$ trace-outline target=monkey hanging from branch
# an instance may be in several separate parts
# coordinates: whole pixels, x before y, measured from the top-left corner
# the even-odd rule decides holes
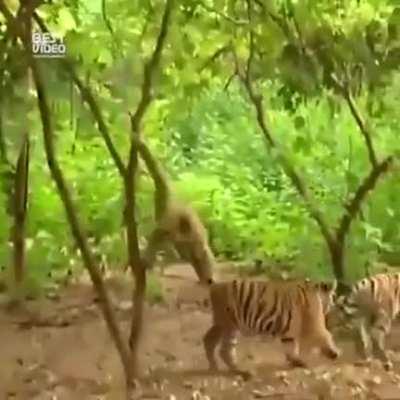
[[[208,233],[195,210],[183,202],[178,200],[173,194],[169,179],[161,166],[143,140],[135,140],[135,146],[140,156],[144,162],[149,173],[154,183],[155,191],[155,217],[157,225],[150,235],[143,259],[148,268],[152,268],[158,251],[166,242],[172,242],[180,257],[189,262],[193,267],[201,283],[205,284],[209,284],[213,282],[212,273],[215,262],[215,258],[209,244]]]

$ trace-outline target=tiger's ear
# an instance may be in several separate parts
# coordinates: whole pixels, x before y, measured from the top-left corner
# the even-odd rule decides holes
[[[180,234],[184,235],[188,235],[191,233],[192,229],[191,222],[189,218],[185,215],[180,215],[178,218],[178,230]]]
[[[320,288],[325,292],[327,292],[334,291],[335,293],[337,287],[337,283],[336,279],[331,282],[323,282],[320,284]]]

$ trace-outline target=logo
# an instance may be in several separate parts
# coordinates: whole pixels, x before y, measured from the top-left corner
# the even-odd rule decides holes
[[[52,37],[50,33],[35,32],[32,36],[32,51],[34,57],[43,58],[61,58],[65,56],[66,51],[66,47],[62,39],[56,39]]]

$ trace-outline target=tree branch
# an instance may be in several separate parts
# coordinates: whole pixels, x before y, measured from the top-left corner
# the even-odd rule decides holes
[[[371,171],[364,179],[358,188],[353,197],[345,206],[346,210],[339,223],[339,225],[336,231],[336,237],[338,242],[343,243],[344,239],[350,228],[352,222],[360,210],[362,204],[368,193],[374,189],[379,178],[389,170],[393,163],[394,159],[392,156],[386,158],[374,168]]]
[[[348,105],[352,115],[356,122],[365,141],[369,158],[372,168],[376,168],[378,165],[377,157],[373,145],[371,133],[357,106],[350,89],[348,82],[348,77],[346,77],[346,83],[340,82],[335,74],[331,74],[332,81],[342,94]],[[317,62],[312,51],[308,47],[305,41],[297,20],[294,15],[292,18],[294,26],[295,32],[297,35],[297,41],[303,56],[308,56],[311,61],[315,64]],[[273,21],[279,26],[288,39],[288,40],[292,42],[296,35],[294,35],[285,19],[274,16],[272,13],[268,12],[268,14]],[[261,2],[254,0],[266,11],[265,8]]]
[[[278,156],[278,159],[284,171],[289,178],[296,189],[303,199],[310,214],[317,224],[328,246],[332,245],[334,239],[328,225],[319,209],[317,207],[311,197],[304,182],[284,154],[275,141],[267,124],[266,118],[263,106],[263,99],[261,95],[255,92],[251,79],[251,70],[254,52],[254,42],[253,33],[250,31],[249,40],[249,56],[247,62],[247,68],[245,72],[245,75],[239,74],[251,101],[255,109],[257,121],[265,140],[269,146],[275,150]],[[248,11],[249,20],[251,21],[251,0],[246,0]]]
[[[170,17],[174,0],[167,0],[159,34],[154,51],[149,61],[145,64],[141,99],[135,113],[130,115],[132,132],[133,137],[140,129],[139,125],[152,99],[152,94],[151,92],[154,74],[160,63],[161,53],[167,36]]]
[[[151,57],[145,65],[142,87],[141,98],[135,112],[130,114],[131,130],[131,140],[128,165],[126,172],[124,181],[126,206],[124,215],[127,234],[128,250],[128,262],[135,277],[135,288],[133,294],[133,306],[130,336],[129,341],[131,352],[131,362],[134,373],[136,373],[137,367],[137,350],[142,335],[143,327],[143,314],[146,285],[146,271],[145,266],[140,257],[135,211],[136,197],[136,189],[135,180],[138,162],[137,152],[135,142],[140,135],[140,128],[142,120],[152,100],[152,87],[155,72],[159,66],[162,52],[167,36],[171,13],[173,4],[173,0],[167,0],[165,7],[160,29],[155,48]]]
[[[340,82],[336,75],[332,73],[331,77],[334,83],[342,94],[346,101],[348,105],[352,115],[355,120],[364,139],[367,148],[369,159],[373,169],[377,168],[378,164],[377,159],[373,145],[371,134],[368,127],[359,110],[352,96],[349,88],[347,84]]]
[[[373,190],[380,176],[390,168],[394,160],[391,156],[378,164],[371,137],[371,134],[351,94],[349,86],[343,84],[333,77],[336,85],[341,91],[364,138],[367,148],[372,170],[363,181],[352,198],[345,207],[345,211],[336,230],[332,232],[323,216],[312,200],[303,181],[285,155],[279,148],[279,144],[275,141],[267,124],[262,102],[262,97],[254,91],[251,79],[251,67],[255,52],[254,47],[254,33],[250,30],[249,39],[249,56],[247,62],[247,69],[244,74],[239,74],[256,111],[257,121],[268,145],[276,150],[280,162],[286,174],[290,179],[292,183],[305,202],[310,214],[317,223],[328,246],[335,274],[339,280],[343,278],[344,242],[352,221],[358,213],[369,191]],[[304,56],[308,56],[315,62],[313,54],[308,48],[296,19],[293,16],[294,32],[290,31],[290,25],[270,16],[286,35],[289,41],[294,40],[300,48]],[[252,19],[251,0],[246,0],[249,20]],[[258,0],[253,0],[266,12],[264,5]],[[235,57],[236,71],[238,70],[238,61]]]
[[[249,55],[247,61],[247,66],[244,75],[240,73],[240,71],[237,58],[235,54],[235,69],[244,85],[251,101],[255,109],[257,121],[265,140],[269,146],[275,150],[278,156],[278,159],[284,171],[289,178],[296,189],[303,199],[308,210],[311,216],[316,222],[327,244],[330,249],[334,247],[334,238],[322,214],[315,204],[304,182],[279,147],[278,143],[276,143],[268,126],[263,106],[263,99],[261,95],[255,92],[252,82],[251,75],[251,70],[255,52],[254,37],[254,33],[250,29],[249,38]],[[248,18],[251,26],[252,16],[252,9],[251,0],[246,0]]]
[[[24,278],[26,265],[25,232],[28,197],[29,162],[30,152],[30,146],[29,133],[25,133],[24,138],[19,153],[17,161],[14,185],[14,217],[13,238],[14,250],[13,248],[14,264],[14,278],[16,301],[21,300],[20,295],[21,284]]]
[[[201,72],[206,68],[213,63],[223,54],[230,51],[231,49],[231,44],[229,43],[223,46],[222,46],[215,51],[203,64],[200,68],[198,72],[200,73]]]
[[[0,159],[1,169],[0,173],[2,189],[7,198],[6,210],[9,215],[16,215],[16,202],[14,198],[15,194],[12,188],[12,184],[17,178],[17,172],[15,167],[9,158],[5,133],[3,129],[3,110],[5,95],[5,74],[7,58],[7,47],[10,40],[14,46],[19,36],[21,26],[27,19],[29,20],[35,8],[40,5],[40,1],[28,1],[20,4],[15,17],[3,2],[0,3],[0,11],[6,19],[7,28],[0,44],[0,131]]]
[[[291,43],[293,40],[293,34],[285,18],[272,12],[259,0],[254,0],[254,2],[262,11],[265,15],[266,15],[278,26],[288,39]]]
[[[199,6],[208,12],[214,13],[227,21],[235,25],[240,26],[247,25],[248,21],[242,20],[238,20],[213,8],[208,6],[209,5],[203,4],[205,3],[201,1],[197,3]]]
[[[237,72],[238,71],[236,71],[232,73],[229,77],[224,85],[224,91],[227,91],[229,88],[231,84],[234,79],[234,78],[239,76]]]
[[[8,154],[7,144],[5,134],[3,127],[4,97],[4,74],[5,70],[0,65],[0,182],[0,190],[2,190],[6,197],[6,211],[8,215],[12,216],[15,205],[13,197],[12,183],[15,178],[15,168],[9,159]]]
[[[0,63],[1,63],[0,68],[0,160],[2,164],[6,165],[10,165],[7,148],[4,130],[3,129],[4,94],[5,78],[5,68],[3,64],[3,58],[6,57],[6,48],[8,40],[8,34],[3,40],[1,44],[0,51],[0,58],[1,56]]]
[[[115,35],[114,30],[112,26],[111,22],[108,17],[107,13],[106,0],[102,0],[101,4],[102,10],[102,14],[103,20],[113,40],[115,41]]]
[[[136,264],[140,257],[136,229],[136,224],[129,229],[130,221],[135,221],[134,208],[134,204],[130,204],[134,196],[135,192],[134,183],[137,166],[137,154],[135,142],[140,135],[140,128],[141,122],[152,100],[152,95],[151,93],[154,75],[160,63],[161,53],[166,40],[171,12],[173,4],[173,0],[167,0],[162,19],[161,26],[154,51],[151,57],[144,67],[144,74],[142,86],[141,98],[135,112],[130,114],[131,130],[131,141],[128,165],[125,176],[127,187],[130,192],[132,197],[127,196],[127,207],[133,208],[125,213],[128,232],[128,244],[129,242],[129,234],[134,235],[130,238],[132,246],[129,245],[130,257],[130,264],[132,268],[135,262]]]
[[[102,113],[92,92],[91,88],[82,81],[77,74],[71,60],[67,58],[62,58],[60,61],[63,67],[71,77],[75,85],[80,91],[83,101],[86,102],[97,124],[100,133],[113,160],[121,176],[125,175],[125,166],[117,150],[112,141],[110,133]],[[37,13],[34,13],[33,18],[43,32],[49,33],[47,26]]]
[[[21,36],[21,23],[24,19],[27,23],[30,20],[36,8],[42,4],[43,0],[29,0],[21,2],[15,18],[12,13],[5,4],[3,0],[0,3],[0,11],[4,16],[6,18],[8,30],[7,31],[16,38]]]
[[[42,121],[44,141],[47,161],[52,177],[56,184],[61,198],[64,204],[65,210],[70,224],[71,230],[79,248],[85,265],[91,277],[94,286],[98,294],[100,301],[99,303],[109,330],[118,350],[123,364],[126,371],[130,371],[128,356],[128,352],[123,341],[112,309],[110,300],[100,273],[95,263],[95,261],[88,246],[86,238],[75,211],[73,203],[61,169],[55,156],[53,139],[54,135],[45,88],[39,67],[36,64],[35,60],[31,56],[31,67],[38,97],[38,105]]]
[[[118,54],[120,50],[120,46],[118,46],[118,39],[116,35],[115,36],[115,31],[109,18],[107,12],[107,7],[106,0],[101,0],[102,14],[103,19],[104,23],[110,34],[111,40],[111,47],[113,58],[115,59]]]
[[[23,43],[25,48],[37,94],[37,102],[42,124],[45,152],[48,165],[52,178],[56,184],[60,197],[63,202],[65,210],[73,236],[80,250],[84,264],[89,273],[100,300],[99,304],[110,333],[115,343],[121,359],[127,379],[128,380],[130,376],[130,366],[129,362],[128,351],[122,338],[117,324],[105,286],[87,242],[86,237],[74,208],[74,205],[61,169],[55,156],[54,145],[54,131],[51,119],[51,113],[47,97],[47,93],[40,68],[32,54],[31,43],[31,34],[30,30],[26,31],[23,26],[16,26],[16,20],[12,15],[4,4],[4,0],[0,0],[0,9],[6,17],[9,24],[17,28],[15,31]]]

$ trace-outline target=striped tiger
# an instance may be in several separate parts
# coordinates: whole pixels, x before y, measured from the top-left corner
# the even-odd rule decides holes
[[[319,347],[324,355],[331,359],[338,358],[339,352],[325,324],[325,316],[333,304],[333,299],[336,288],[336,283],[313,283],[308,280],[304,281],[296,280],[287,281],[281,280],[258,281],[254,280],[235,280],[226,282],[215,282],[210,285],[210,304],[212,312],[213,323],[203,338],[204,347],[210,370],[218,370],[214,352],[216,348],[220,343],[220,356],[225,365],[232,371],[246,377],[250,377],[252,373],[238,368],[236,360],[236,349],[239,333],[246,336],[263,335],[274,337],[279,337],[284,346],[287,360],[292,366],[305,367],[305,363],[300,357],[300,349],[306,344]]]
[[[400,313],[400,273],[380,273],[371,277],[365,278],[355,283],[351,288],[349,294],[340,297],[336,300],[336,304],[341,312],[341,316],[348,322],[356,322],[356,327],[357,337],[356,344],[359,354],[364,358],[368,359],[373,354],[383,362],[384,368],[388,370],[392,368],[392,363],[389,358],[385,349],[385,342],[386,336],[390,333],[393,321]]]

